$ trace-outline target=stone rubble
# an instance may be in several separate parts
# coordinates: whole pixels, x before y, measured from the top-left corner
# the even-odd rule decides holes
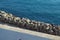
[[[4,11],[0,11],[0,21],[11,24],[13,24],[21,28],[24,28],[36,31],[46,33],[54,35],[56,35],[60,36],[60,25],[57,25],[46,23],[38,21],[32,20],[26,18],[22,18],[18,17],[15,16],[10,13],[8,13]]]

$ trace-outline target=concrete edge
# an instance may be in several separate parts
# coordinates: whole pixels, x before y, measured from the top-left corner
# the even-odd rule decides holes
[[[0,28],[9,30],[19,32],[28,34],[37,36],[47,38],[54,40],[60,40],[60,36],[56,36],[52,35],[39,32],[37,32],[33,31],[20,28],[8,26],[7,24],[0,24]]]

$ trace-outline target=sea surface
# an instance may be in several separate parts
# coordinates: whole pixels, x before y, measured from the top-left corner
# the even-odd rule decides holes
[[[22,17],[28,18],[32,20],[35,20],[49,23],[56,24],[60,24],[60,0],[0,0],[0,10],[2,10],[13,14],[17,16]]]

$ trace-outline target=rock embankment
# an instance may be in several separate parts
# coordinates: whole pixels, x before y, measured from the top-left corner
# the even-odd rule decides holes
[[[51,24],[42,22],[37,21],[28,19],[27,18],[23,18],[17,17],[13,15],[10,13],[8,13],[4,11],[0,11],[0,21],[6,23],[12,24],[18,26],[18,27],[27,29],[36,31],[46,33],[54,35],[56,35],[60,36],[60,26],[58,25]]]

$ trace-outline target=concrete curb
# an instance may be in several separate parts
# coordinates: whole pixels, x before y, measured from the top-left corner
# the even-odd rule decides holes
[[[37,36],[40,37],[48,38],[54,40],[60,40],[60,37],[58,36],[56,36],[52,35],[39,32],[37,32],[33,31],[20,28],[10,26],[6,24],[0,24],[0,28],[13,31],[24,33]]]

